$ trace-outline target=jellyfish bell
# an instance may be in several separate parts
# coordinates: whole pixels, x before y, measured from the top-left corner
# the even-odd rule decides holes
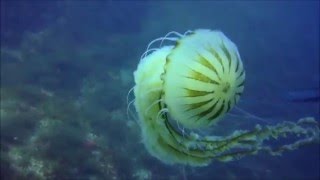
[[[273,125],[262,126],[258,125],[251,130],[235,130],[228,136],[201,135],[192,130],[200,128],[206,128],[217,122],[236,105],[244,89],[245,71],[236,45],[221,32],[202,29],[189,31],[183,34],[172,32],[161,38],[156,39],[149,44],[147,50],[143,55],[134,74],[135,85],[133,89],[135,98],[134,103],[142,133],[143,143],[151,155],[166,163],[172,164],[176,163],[194,166],[204,166],[209,164],[212,160],[227,161],[235,160],[248,155],[254,155],[263,150],[272,155],[278,155],[285,151],[292,150],[307,144],[319,142],[319,130],[317,122],[312,118],[304,118],[295,123],[286,121]],[[274,147],[266,143],[265,140],[289,134],[300,135],[300,138],[291,143]],[[155,42],[160,42],[159,48],[150,48]],[[173,42],[175,45],[160,46],[166,42]]]
[[[197,30],[191,35],[185,37],[177,41],[177,45],[167,58],[167,62],[165,66],[164,87],[164,99],[172,117],[186,127],[191,128],[205,127],[215,122],[231,109],[238,101],[243,91],[244,87],[245,74],[241,60],[237,48],[221,31]]]

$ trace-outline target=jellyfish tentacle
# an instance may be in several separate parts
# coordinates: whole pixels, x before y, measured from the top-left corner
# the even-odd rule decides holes
[[[138,119],[136,118],[135,117],[133,113],[130,109],[130,106],[134,103],[135,99],[134,99],[132,100],[128,103],[126,113],[127,115],[127,119],[130,120],[130,114],[135,118],[133,119]]]
[[[237,106],[234,106],[234,109],[238,111],[244,115],[244,118],[250,118],[255,119],[259,121],[264,123],[271,124],[271,122],[267,121],[267,120],[256,115],[248,112],[245,110]],[[229,113],[229,115],[236,116],[238,115],[236,115]]]
[[[151,103],[151,105],[145,110],[145,114],[148,114],[150,110],[153,106],[157,105],[164,100],[160,99],[159,99]],[[159,112],[163,110],[161,108],[161,110]]]
[[[188,31],[184,32],[183,36],[189,35],[195,32],[191,30],[186,30]]]
[[[129,102],[129,97],[131,92],[133,92],[134,88],[133,86],[132,89],[131,87],[127,94],[127,106]]]
[[[178,36],[173,38],[177,38],[176,41],[178,38],[182,38],[184,35],[179,33],[180,32],[173,31],[171,31],[165,35],[159,46],[161,49],[164,40],[170,36],[170,35],[174,35]]]
[[[127,94],[127,108],[126,110],[127,120],[130,120],[130,114],[132,118],[133,117],[134,120],[137,120],[138,118],[130,109],[131,105],[134,103],[135,99],[134,99],[129,102],[129,97],[132,92],[133,92],[135,87],[134,87],[130,88],[130,89]]]
[[[160,48],[151,48],[147,50],[141,55],[140,60],[140,61],[146,57],[147,55],[148,57],[148,54],[155,51],[159,49]]]
[[[178,38],[173,37],[169,38],[171,37],[161,37],[157,38],[153,40],[149,43],[147,47],[146,52],[148,52],[151,46],[155,43],[159,41],[163,42],[164,40],[176,42],[178,39]],[[147,54],[145,54],[141,60],[145,58]]]

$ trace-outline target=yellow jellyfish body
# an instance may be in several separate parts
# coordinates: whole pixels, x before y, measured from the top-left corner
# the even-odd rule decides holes
[[[167,58],[167,62],[165,68],[166,71],[164,81],[164,98],[169,111],[172,117],[186,127],[191,128],[206,127],[219,119],[235,105],[243,91],[245,76],[244,69],[237,48],[222,32],[205,30],[199,30],[188,36],[177,41],[177,45]]]
[[[143,142],[149,153],[163,162],[171,164],[177,163],[195,166],[206,166],[213,160],[228,161],[238,159],[247,155],[253,155],[260,151],[264,151],[272,155],[278,155],[285,151],[292,150],[307,144],[319,142],[319,129],[316,121],[311,118],[304,118],[296,123],[284,122],[271,126],[262,127],[258,125],[252,130],[236,130],[228,136],[200,136],[191,129],[207,127],[215,123],[234,107],[238,101],[244,89],[245,71],[236,45],[221,32],[201,29],[183,34],[175,33],[170,33],[166,36],[153,41],[173,41],[175,46],[165,46],[154,49],[147,49],[142,58],[134,75],[135,84],[134,89],[135,99],[134,103],[142,133]],[[273,147],[263,142],[268,139],[286,135],[293,134],[301,136],[292,143]],[[191,131],[187,133],[183,132],[185,128]],[[171,34],[177,37],[167,37]]]

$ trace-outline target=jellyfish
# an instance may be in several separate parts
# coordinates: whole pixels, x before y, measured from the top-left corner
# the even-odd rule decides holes
[[[161,161],[168,164],[180,164],[194,166],[206,166],[214,160],[226,162],[239,159],[243,157],[256,154],[260,152],[265,152],[271,155],[280,155],[284,152],[293,150],[308,144],[319,143],[319,129],[317,121],[311,117],[302,118],[296,122],[286,121],[271,125],[256,125],[253,129],[235,130],[228,135],[204,135],[194,130],[212,126],[220,121],[237,103],[244,89],[246,73],[236,45],[220,31],[215,31],[207,29],[200,29],[193,31],[188,31],[183,34],[176,32],[170,32],[165,36],[154,40],[148,45],[147,50],[143,54],[134,75],[135,86],[129,92],[133,92],[135,98],[129,103],[134,105],[142,135],[142,140],[149,153]],[[270,139],[277,140],[281,137],[287,137],[293,135],[298,138],[284,144],[271,145],[265,142]],[[155,42],[160,42],[160,48],[151,48]]]

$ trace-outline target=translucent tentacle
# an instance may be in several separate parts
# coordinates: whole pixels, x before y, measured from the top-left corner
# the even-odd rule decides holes
[[[129,98],[131,91],[132,93],[135,87],[133,87],[128,91],[127,96],[127,106],[129,103]]]
[[[171,35],[175,35],[178,36],[173,38],[178,38],[176,39],[181,38],[185,35],[179,33],[175,31],[172,31],[166,34],[161,42],[159,47],[161,48],[164,40],[170,36]]]
[[[153,40],[148,44],[146,52],[147,51],[148,51],[151,46],[155,43],[159,41],[163,42],[165,40],[171,41],[175,41],[179,39],[174,37],[169,38],[171,37],[159,37],[161,38],[157,38]]]
[[[158,48],[152,48],[147,50],[141,55],[140,60],[141,61],[143,59],[151,52],[158,50]]]
[[[131,118],[132,116],[134,120],[137,120],[138,119],[137,116],[135,116],[133,112],[130,110],[130,106],[135,102],[135,99],[134,99],[128,103],[127,108],[127,113],[126,111],[127,115],[127,119],[130,120],[130,116],[131,114]]]
[[[265,119],[255,115],[244,110],[236,106],[233,108],[235,109],[244,115],[239,115],[231,113],[231,112],[227,114],[230,116],[237,117],[235,118],[240,117],[245,118],[254,119],[267,124],[271,124],[271,122],[270,122]]]

